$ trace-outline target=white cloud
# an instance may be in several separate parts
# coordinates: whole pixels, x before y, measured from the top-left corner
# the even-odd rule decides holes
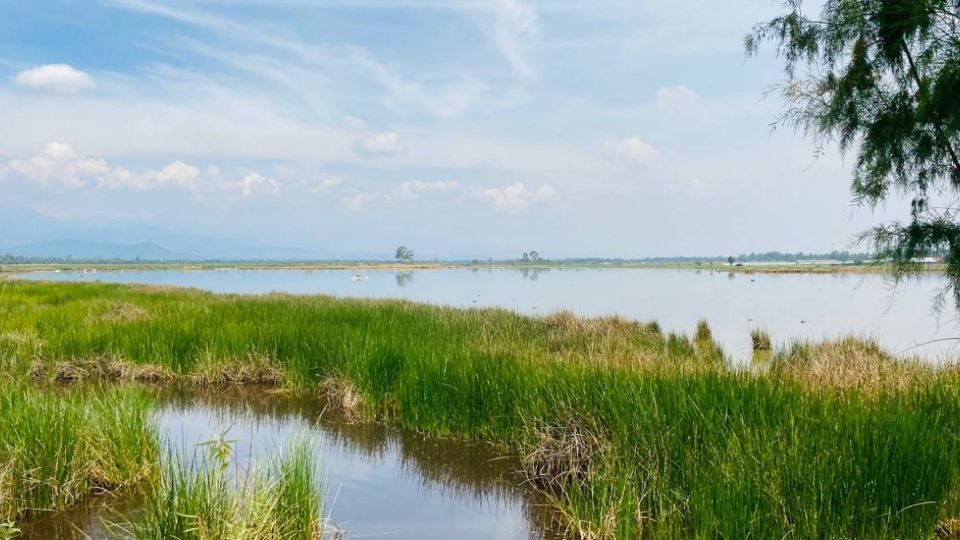
[[[460,188],[459,182],[455,180],[447,181],[404,181],[401,185],[401,192],[404,197],[410,199],[416,198],[420,193],[431,192],[435,192],[454,191]]]
[[[637,136],[633,136],[617,141],[608,141],[607,145],[607,151],[616,158],[640,164],[649,164],[653,162],[657,159],[657,152],[654,147]]]
[[[684,85],[661,87],[657,92],[657,106],[662,110],[673,112],[688,112],[700,104],[700,96],[697,92]]]
[[[556,194],[555,189],[549,184],[542,185],[535,190],[528,189],[525,184],[519,182],[507,186],[496,188],[488,188],[481,191],[481,196],[489,200],[495,210],[506,213],[519,213],[528,209],[533,202],[544,202],[552,200]]]
[[[377,154],[381,155],[394,154],[398,153],[401,149],[399,135],[395,132],[389,132],[385,133],[380,133],[366,139],[361,142],[361,148],[366,152],[370,154]]]
[[[49,64],[30,68],[19,73],[13,78],[16,84],[22,86],[71,93],[94,87],[94,82],[92,77],[86,73],[66,64]]]
[[[276,179],[253,172],[247,174],[239,180],[228,180],[223,178],[219,169],[215,166],[207,167],[205,176],[199,168],[179,160],[174,161],[158,169],[131,170],[121,166],[110,165],[105,159],[86,157],[77,153],[70,144],[52,141],[41,151],[32,157],[12,160],[0,167],[6,177],[16,177],[46,185],[55,185],[73,189],[83,188],[92,185],[105,189],[125,188],[139,190],[149,190],[171,186],[192,193],[239,192],[241,196],[248,197],[256,193],[277,194],[282,186]]]
[[[539,13],[534,7],[525,3],[521,0],[492,0],[495,20],[490,33],[496,47],[517,73],[524,77],[530,77],[535,73],[527,59],[524,45],[528,41],[539,37],[540,31]]]
[[[178,160],[167,165],[155,174],[156,183],[160,185],[173,184],[190,189],[196,189],[196,181],[200,174],[199,169],[196,167]]]
[[[246,198],[258,193],[264,193],[270,195],[276,195],[279,193],[281,186],[280,182],[273,178],[264,176],[256,172],[252,172],[245,175],[237,184],[242,197]]]
[[[45,184],[55,183],[70,188],[79,188],[85,186],[89,180],[98,178],[109,174],[111,169],[103,159],[96,159],[86,158],[77,154],[69,144],[57,142],[51,142],[39,153],[27,159],[19,159],[10,161],[7,165],[8,170],[13,173],[29,180]]]

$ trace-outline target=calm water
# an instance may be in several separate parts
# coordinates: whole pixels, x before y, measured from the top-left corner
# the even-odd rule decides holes
[[[347,424],[330,417],[319,400],[294,399],[251,391],[229,390],[215,393],[166,393],[159,395],[160,407],[155,416],[162,435],[172,450],[192,456],[198,444],[227,430],[226,439],[236,441],[232,470],[244,471],[259,459],[277,454],[293,439],[306,442],[316,449],[326,496],[324,514],[351,538],[422,539],[539,539],[556,537],[540,526],[551,522],[543,501],[523,485],[518,475],[519,463],[515,457],[498,455],[489,445],[429,437],[370,424]],[[114,501],[95,500],[85,507],[42,519],[24,526],[26,539],[103,539],[111,537],[104,523],[136,519],[138,499]]]
[[[500,306],[531,314],[543,314],[563,309],[586,315],[618,314],[634,319],[659,321],[665,329],[692,333],[698,318],[708,320],[718,341],[733,358],[745,361],[750,355],[749,330],[757,326],[767,330],[778,343],[799,339],[819,339],[851,334],[874,338],[890,351],[920,354],[932,360],[960,353],[957,343],[950,341],[921,345],[931,341],[960,335],[960,329],[950,308],[940,316],[932,312],[933,300],[946,284],[942,276],[925,275],[894,285],[888,277],[872,274],[731,274],[715,271],[636,269],[544,270],[489,269],[448,269],[407,272],[385,271],[362,272],[365,280],[353,281],[354,271],[320,270],[309,271],[295,270],[255,271],[248,270],[69,273],[36,273],[22,276],[28,279],[163,284],[193,287],[216,292],[249,293],[280,292],[380,298],[401,298],[454,306]]]

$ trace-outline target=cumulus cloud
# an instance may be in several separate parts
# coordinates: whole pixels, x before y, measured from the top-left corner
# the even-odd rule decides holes
[[[14,82],[20,86],[71,93],[95,87],[94,82],[90,75],[67,64],[49,64],[31,68],[20,72],[14,78]]]
[[[112,168],[102,159],[85,158],[77,154],[69,144],[58,142],[51,142],[37,154],[29,158],[12,160],[7,165],[8,171],[29,180],[45,184],[56,184],[70,188],[80,188],[84,186],[92,179],[97,179],[109,174]]]
[[[50,142],[36,155],[23,159],[14,159],[1,166],[7,177],[19,178],[47,185],[76,189],[92,186],[104,189],[123,188],[141,190],[149,190],[171,186],[190,192],[233,192],[245,197],[258,193],[276,194],[281,186],[277,180],[254,173],[247,174],[239,180],[229,180],[222,177],[219,169],[214,166],[207,167],[205,177],[199,168],[179,160],[174,161],[158,169],[131,170],[122,166],[113,166],[104,159],[86,157],[75,151],[70,144],[59,142]]]
[[[454,191],[460,188],[459,182],[455,180],[450,180],[446,181],[404,181],[401,185],[401,192],[404,197],[410,199],[416,198],[420,193],[431,192],[435,192]]]
[[[608,141],[607,145],[607,151],[616,158],[640,164],[649,164],[653,162],[657,159],[657,152],[654,147],[637,136],[632,136],[621,140],[615,141]]]
[[[533,203],[550,201],[556,196],[555,188],[548,184],[541,185],[536,190],[531,190],[524,184],[519,182],[503,187],[488,188],[481,191],[481,196],[487,199],[496,211],[507,213],[519,213],[528,209]]]
[[[657,106],[662,110],[674,112],[686,112],[698,105],[700,101],[700,95],[696,92],[688,87],[683,85],[663,87],[657,91]]]
[[[262,193],[270,195],[276,195],[279,193],[281,186],[280,182],[273,178],[264,176],[256,172],[252,172],[245,175],[237,184],[242,197],[246,198],[258,193]]]
[[[386,132],[377,134],[361,141],[360,145],[363,151],[369,154],[378,155],[386,155],[399,153],[401,149],[399,135],[395,132]]]

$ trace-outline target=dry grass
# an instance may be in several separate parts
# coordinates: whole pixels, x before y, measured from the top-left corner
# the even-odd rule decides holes
[[[960,539],[960,519],[954,518],[941,521],[936,528],[935,537],[939,539]]]
[[[343,415],[347,420],[356,421],[362,419],[363,413],[363,400],[362,395],[350,381],[342,378],[335,377],[325,379],[319,384],[318,389],[320,394],[328,403],[332,407],[339,413]]]
[[[35,331],[19,329],[20,330],[11,330],[0,334],[0,339],[12,346],[20,348],[39,348],[43,346],[44,342]]]
[[[770,351],[772,348],[772,341],[770,335],[765,331],[757,328],[750,331],[752,346],[752,350],[756,352],[763,351]]]
[[[177,377],[170,369],[163,366],[148,364],[134,364],[115,357],[107,356],[95,356],[90,358],[53,361],[36,360],[30,365],[28,373],[33,378],[52,382],[111,381],[119,380],[145,382],[164,382],[173,380]]]
[[[813,389],[862,390],[868,392],[904,390],[915,387],[918,383],[929,382],[938,374],[938,370],[916,359],[899,359],[884,351],[874,343],[856,338],[845,338],[841,340],[814,345],[806,344],[795,345],[787,351],[774,354],[770,374],[793,380]]]
[[[586,317],[578,316],[570,311],[564,310],[543,317],[542,320],[551,331],[565,335],[573,334],[595,338],[615,338],[634,337],[638,334],[654,333],[659,335],[659,328],[655,332],[650,326],[618,316]]]
[[[105,310],[100,313],[90,316],[87,320],[88,324],[99,322],[103,322],[111,324],[127,324],[148,319],[150,314],[146,309],[131,303],[122,301],[118,301],[113,303]]]
[[[255,352],[251,352],[245,356],[237,358],[217,358],[210,354],[206,355],[199,360],[195,369],[189,376],[190,382],[200,385],[235,385],[250,384],[270,386],[282,386],[287,380],[286,374],[279,363],[267,355]]]
[[[566,489],[573,485],[586,486],[589,482],[592,469],[605,445],[604,440],[593,430],[580,423],[571,422],[563,425],[541,425],[528,428],[532,438],[529,448],[522,459],[523,472],[527,481],[539,489],[556,492]]]

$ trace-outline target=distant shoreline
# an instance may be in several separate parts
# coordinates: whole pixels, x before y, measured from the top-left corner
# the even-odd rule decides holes
[[[483,263],[465,262],[413,262],[407,263],[388,261],[325,261],[309,262],[261,261],[239,262],[131,262],[64,262],[12,264],[0,266],[0,272],[9,274],[58,271],[65,272],[141,271],[288,270],[306,270],[315,271],[332,270],[381,271],[422,271],[456,269],[573,270],[582,269],[664,269],[752,274],[804,274],[869,273],[888,274],[894,272],[890,264],[844,264],[774,263],[732,265],[717,263],[702,263],[582,262],[545,261],[536,263],[512,263],[508,261]],[[923,264],[916,267],[918,273],[942,272],[945,267],[941,264]]]

